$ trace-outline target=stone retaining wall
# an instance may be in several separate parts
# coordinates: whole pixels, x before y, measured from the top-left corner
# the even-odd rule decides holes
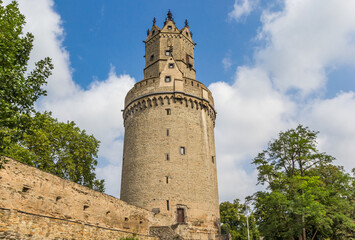
[[[27,239],[30,235],[34,239],[119,239],[119,237],[136,235],[140,239],[154,239],[149,236],[149,227],[154,226],[164,226],[168,224],[165,217],[142,208],[134,206],[106,194],[101,193],[64,179],[11,159],[7,159],[8,161],[0,171],[0,206],[1,210],[0,237],[8,236],[4,239],[12,239],[9,237],[14,235],[14,239]]]

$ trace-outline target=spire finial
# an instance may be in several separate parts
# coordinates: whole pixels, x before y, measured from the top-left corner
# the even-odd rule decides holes
[[[186,27],[190,26],[188,25],[188,21],[189,20],[185,19],[185,27]]]
[[[156,23],[156,18],[154,16],[153,21],[153,27]]]
[[[174,21],[173,16],[172,18],[172,14],[170,10],[170,8],[167,14],[167,19],[173,21]]]

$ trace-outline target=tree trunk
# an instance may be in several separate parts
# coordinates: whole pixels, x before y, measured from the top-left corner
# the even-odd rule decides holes
[[[314,240],[315,237],[318,231],[318,229],[317,229],[312,238],[312,240]]]
[[[303,213],[302,215],[302,222],[303,232],[302,230],[303,234],[303,240],[306,240],[306,236],[305,221]]]

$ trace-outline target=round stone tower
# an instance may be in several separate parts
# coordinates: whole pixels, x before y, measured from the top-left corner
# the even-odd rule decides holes
[[[139,206],[168,216],[171,220],[171,225],[175,224],[196,227],[208,232],[211,236],[219,232],[219,205],[217,183],[216,160],[214,137],[214,128],[216,115],[212,94],[205,85],[195,79],[194,52],[195,45],[187,21],[182,29],[177,29],[170,10],[161,30],[157,25],[154,17],[152,28],[147,31],[147,38],[145,42],[145,58],[144,79],[136,83],[126,96],[123,114],[125,130],[121,190],[121,199],[133,205]]]

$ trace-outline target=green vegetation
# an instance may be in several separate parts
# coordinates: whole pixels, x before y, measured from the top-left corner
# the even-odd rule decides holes
[[[223,234],[226,234],[228,226],[229,233],[231,234],[233,240],[241,240],[248,239],[247,224],[249,225],[249,235],[251,240],[260,240],[260,234],[257,228],[255,220],[256,220],[254,215],[252,212],[248,217],[248,224],[247,221],[247,217],[245,211],[246,205],[240,204],[239,199],[235,199],[233,203],[228,202],[224,202],[220,204],[220,217],[223,224],[221,228]]]
[[[259,191],[247,199],[253,202],[254,208],[250,218],[256,218],[257,227],[251,226],[251,233],[260,231],[260,235],[266,240],[271,239],[297,239],[301,240],[312,239],[351,239],[355,234],[354,215],[355,211],[354,196],[355,179],[345,172],[342,167],[332,165],[333,157],[317,150],[317,133],[300,125],[295,129],[279,133],[279,138],[269,143],[267,149],[257,155],[253,162],[257,166],[258,174],[258,183],[267,185],[266,191]],[[244,215],[240,214],[244,211],[237,200],[233,203],[221,203],[221,220],[223,224],[229,226],[233,239],[246,239],[243,221]]]
[[[3,155],[13,158],[75,182],[100,191],[104,191],[104,180],[97,180],[94,171],[97,164],[97,155],[99,143],[94,137],[79,129],[74,122],[61,123],[47,112],[41,113],[35,111],[34,104],[41,96],[45,96],[46,92],[43,88],[53,68],[50,58],[46,58],[36,63],[34,68],[29,74],[27,66],[30,54],[33,47],[33,35],[29,33],[23,34],[23,27],[26,19],[19,11],[17,3],[13,2],[4,7],[0,1],[0,118],[0,168],[4,161]]]

